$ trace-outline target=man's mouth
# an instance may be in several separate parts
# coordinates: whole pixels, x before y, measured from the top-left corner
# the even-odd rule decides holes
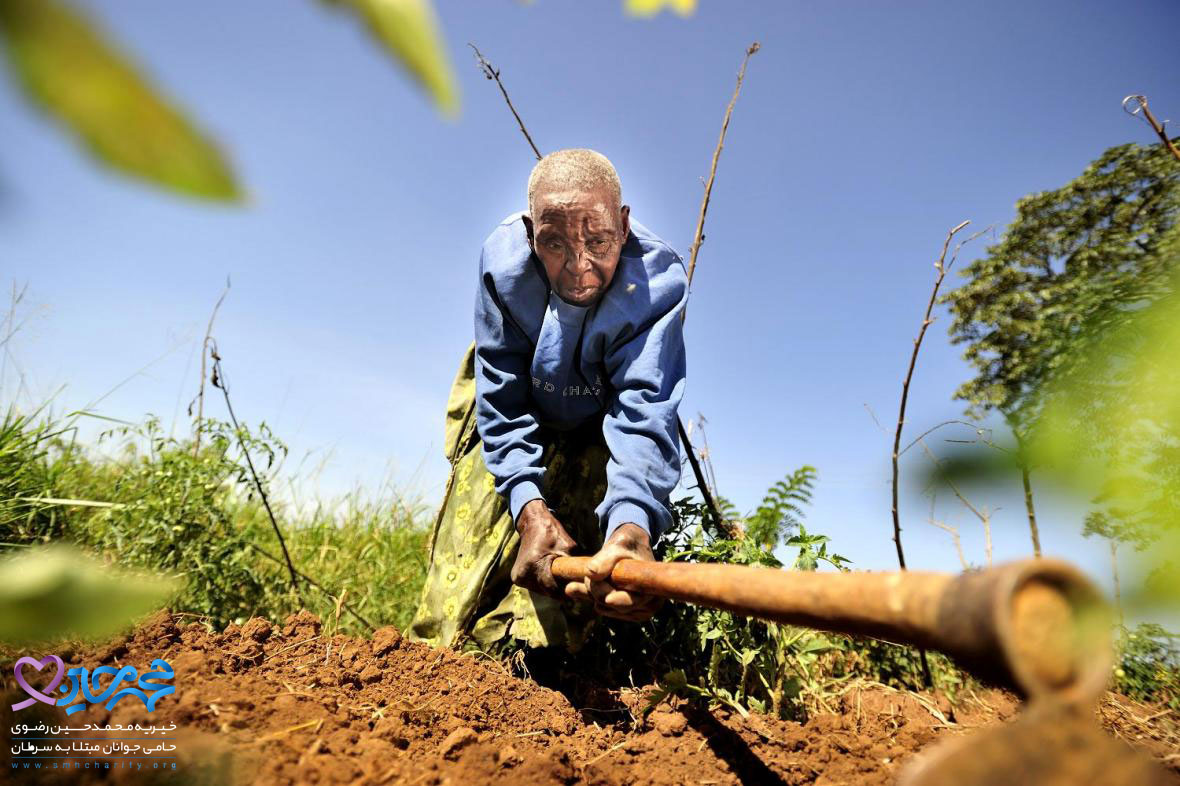
[[[571,300],[583,300],[593,295],[598,290],[598,286],[582,286],[580,287],[574,287],[567,291]]]

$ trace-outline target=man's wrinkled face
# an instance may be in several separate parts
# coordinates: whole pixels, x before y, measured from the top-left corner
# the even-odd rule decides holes
[[[543,264],[551,287],[564,301],[581,306],[590,305],[600,299],[610,285],[629,231],[629,209],[626,205],[617,208],[607,188],[587,190],[565,190],[557,188],[542,188],[534,197],[534,215],[524,218],[533,250]]]

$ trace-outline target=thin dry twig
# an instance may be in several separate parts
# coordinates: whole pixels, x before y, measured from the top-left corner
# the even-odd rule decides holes
[[[333,634],[339,633],[339,619],[342,605],[348,593],[348,589],[346,587],[336,600],[334,613]],[[329,637],[325,656],[325,664],[327,664],[330,658],[332,642],[332,637]]]
[[[932,427],[910,442],[905,448],[901,450],[899,456],[903,456],[909,450],[928,436],[935,431],[949,425],[964,425],[976,432],[977,436],[981,436],[986,429],[983,428],[977,424],[962,420],[956,419],[951,419],[938,424]],[[965,441],[969,443],[974,441]]]
[[[228,412],[241,450],[254,483],[279,542],[287,567],[293,592],[297,597],[301,597],[296,570],[291,559],[286,543],[271,506],[269,498],[242,437],[242,431],[232,406],[218,351],[216,340],[210,339],[210,356],[213,361],[211,384],[222,391]]]
[[[323,718],[312,720],[278,731],[263,736],[258,738],[249,744],[258,744],[279,739],[299,730],[305,729],[315,726],[311,733],[318,733],[324,722]]]
[[[914,341],[914,347],[904,379],[892,452],[892,504],[893,538],[896,548],[900,569],[906,569],[904,552],[901,540],[901,531],[898,500],[899,494],[899,466],[900,444],[904,426],[908,395],[922,341],[928,328],[933,321],[931,316],[941,284],[954,261],[953,256],[950,265],[946,263],[947,253],[951,242],[955,235],[971,222],[965,221],[949,230],[935,267],[937,275],[925,312],[919,332]]]
[[[995,511],[982,510],[968,500],[956,483],[949,478],[943,478],[944,482],[952,491],[956,497],[980,522],[983,528],[985,540],[985,551],[986,565],[991,568],[992,562],[992,546],[990,520],[990,514]],[[920,445],[927,456],[937,469],[940,465],[940,461],[925,443],[924,439],[920,437],[916,442]]]
[[[711,459],[711,454],[708,443],[705,427],[707,422],[703,414],[698,413],[698,430],[700,434],[702,443],[702,447],[700,451],[700,455],[707,478],[712,488],[717,488],[715,472]]]
[[[500,78],[500,71],[494,68],[473,43],[469,44],[473,51],[481,70],[487,79],[495,81],[501,92],[521,131],[524,135],[538,160],[543,157],[515,108]]]
[[[704,224],[719,160],[723,147],[733,109],[739,96],[747,65],[751,56],[760,50],[760,42],[753,42],[747,50],[737,77],[735,88],[725,113],[717,145],[712,158],[710,173],[705,187],[693,242],[690,248],[690,259],[687,271],[688,279],[691,285],[700,248],[704,240]],[[686,309],[681,315],[683,320],[686,316]]]
[[[199,389],[195,401],[197,409],[195,428],[193,454],[195,458],[198,454],[200,448],[201,430],[200,426],[203,420],[203,411],[205,384],[207,375],[206,362],[206,357],[212,338],[212,330],[216,316],[230,289],[231,285],[229,276],[227,276],[225,287],[215,305],[211,313],[202,345],[201,354],[201,364]],[[190,403],[188,415],[192,416],[192,404]]]
[[[734,91],[727,106],[719,136],[712,158],[709,177],[706,181],[693,242],[690,247],[690,258],[686,274],[691,285],[700,248],[704,240],[704,226],[718,164],[734,107],[739,96],[747,65],[751,56],[759,51],[760,43],[755,41],[748,47],[737,77]],[[741,529],[725,519],[716,503],[702,469],[695,450],[682,420],[678,420],[678,428],[681,440],[685,446],[702,498],[723,531],[733,540],[742,537]],[[681,314],[682,323],[686,318],[687,311],[687,306]]]
[[[742,535],[741,529],[723,517],[706,480],[700,463],[693,445],[688,435],[682,419],[678,418],[677,423],[681,441],[686,447],[686,452],[696,480],[698,488],[708,510],[710,510],[719,526],[732,539],[739,539]]]
[[[1123,99],[1122,104],[1125,111],[1134,116],[1142,112],[1144,118],[1160,139],[1163,146],[1180,162],[1180,150],[1167,135],[1165,128],[1167,121],[1161,124],[1150,111],[1147,98],[1142,95],[1132,94]],[[1135,107],[1131,108],[1132,103]]]
[[[321,634],[312,637],[294,642],[284,646],[273,652],[268,654],[264,658],[264,660],[268,660],[284,652],[302,645],[311,643],[323,637],[323,635]]]
[[[597,762],[603,758],[626,745],[626,741],[616,744],[604,752],[586,762],[582,766],[585,768]]]
[[[928,523],[945,531],[950,535],[963,571],[969,570],[969,565],[966,559],[962,546],[960,534],[957,528],[932,517],[928,519]]]

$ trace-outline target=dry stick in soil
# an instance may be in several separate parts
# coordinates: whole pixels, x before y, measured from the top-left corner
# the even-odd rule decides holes
[[[690,248],[690,259],[687,272],[690,285],[692,280],[700,248],[704,240],[704,225],[718,163],[723,147],[729,123],[734,107],[739,96],[749,58],[760,50],[759,42],[754,42],[748,48],[737,77],[735,88],[725,113],[718,142],[713,155],[709,177],[706,183],[693,242]],[[682,321],[686,316],[686,308],[682,313]]]
[[[947,251],[953,237],[970,222],[964,221],[949,231],[939,258],[935,265],[938,274],[930,297],[918,335],[914,342],[914,348],[903,384],[898,417],[891,457],[892,465],[892,503],[893,539],[895,543],[900,569],[906,570],[904,551],[902,546],[898,504],[899,470],[899,452],[905,417],[905,413],[909,390],[922,340],[932,320],[931,315],[941,284],[950,265],[945,263]],[[919,652],[924,679],[928,687],[933,687],[933,680],[926,652],[923,647]]]
[[[221,366],[221,358],[218,353],[216,341],[211,338],[210,355],[213,361],[211,384],[222,391],[229,415],[250,473],[279,542],[288,569],[292,589],[296,596],[302,598],[296,572],[280,528],[271,507],[269,499],[253,463],[252,458],[241,436],[241,429],[234,412]]]
[[[913,342],[914,346],[903,384],[891,458],[892,464],[892,504],[893,540],[895,544],[900,568],[906,569],[905,557],[900,534],[901,532],[898,503],[900,445],[904,426],[908,394],[922,341],[927,330],[932,321],[931,315],[940,287],[950,266],[946,261],[947,252],[951,241],[955,235],[971,222],[964,221],[948,232],[939,258],[935,265],[937,275],[918,335]],[[955,261],[952,256],[951,265]]]
[[[703,196],[693,241],[690,247],[690,258],[687,274],[690,288],[700,248],[704,240],[704,225],[711,196],[711,192],[732,113],[738,99],[746,70],[750,57],[759,51],[761,45],[754,41],[747,49],[737,77],[734,91],[727,106],[717,144],[712,157],[710,173],[705,185]],[[678,419],[678,429],[681,441],[685,444],[689,460],[697,480],[698,486],[707,507],[712,513],[718,524],[730,538],[736,539],[742,536],[741,530],[723,517],[706,481],[683,421]],[[686,319],[687,307],[681,313],[682,322]]]
[[[749,57],[760,49],[760,44],[755,42],[748,48],[739,73],[734,93],[726,110],[719,140],[713,156],[710,175],[706,185],[695,236],[692,246],[688,276],[690,284],[700,246],[704,239],[703,228],[712,186],[732,111],[738,97]],[[700,492],[707,508],[719,524],[731,538],[740,537],[741,531],[722,516],[703,473],[700,463],[693,449],[683,420],[678,417],[677,424],[681,442],[686,445],[689,461]],[[488,80],[495,80],[520,129],[538,160],[543,158],[511,100],[500,78],[500,72],[482,54],[474,44],[469,43],[477,59],[478,65]]]
[[[298,577],[308,584],[336,600],[372,633],[377,628],[348,604],[343,602],[344,593],[339,596],[302,572],[295,569],[259,478],[253,467],[252,461],[241,440],[238,424],[234,415],[227,390],[224,386],[224,377],[220,365],[220,358],[216,351],[216,343],[212,336],[212,330],[215,318],[230,289],[230,280],[227,276],[226,286],[214,307],[209,321],[202,348],[201,383],[195,402],[198,406],[197,423],[194,452],[194,457],[199,449],[200,430],[199,425],[203,415],[204,382],[206,377],[205,348],[209,349],[210,356],[214,359],[214,373],[213,384],[222,390],[235,430],[239,437],[239,445],[247,459],[248,465],[282,547],[286,565],[292,576],[292,582],[298,595],[298,586],[294,577]],[[264,556],[279,564],[285,563],[256,544],[250,543],[249,546]],[[190,403],[190,416],[192,407]]]
[[[1162,145],[1180,162],[1180,149],[1171,141],[1165,130],[1166,120],[1164,124],[1159,123],[1149,108],[1147,98],[1142,95],[1130,95],[1123,99],[1122,105],[1125,111],[1132,115],[1137,115],[1141,110],[1144,118],[1149,124],[1160,139]],[[1132,103],[1136,106],[1131,108]]]
[[[230,289],[230,279],[227,275],[225,287],[213,309],[208,323],[201,350],[201,364],[199,389],[195,401],[197,409],[194,438],[193,457],[198,456],[200,446],[201,432],[200,426],[203,420],[203,410],[205,383],[207,374],[206,365],[206,354],[212,340],[212,330],[216,316]],[[188,414],[192,416],[192,403],[190,403]]]

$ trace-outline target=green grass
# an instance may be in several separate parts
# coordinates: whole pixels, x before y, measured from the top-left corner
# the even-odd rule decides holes
[[[424,577],[430,509],[419,500],[405,500],[392,491],[371,499],[358,492],[304,511],[271,495],[271,502],[295,567],[328,591],[299,582],[302,599],[293,594],[286,564],[269,559],[263,552],[282,558],[278,540],[243,460],[242,444],[249,450],[267,488],[276,482],[286,448],[265,425],[237,432],[225,422],[203,421],[199,451],[191,440],[167,437],[154,419],[104,432],[97,446],[82,447],[74,439],[73,421],[57,421],[40,411],[25,415],[9,409],[0,426],[0,551],[51,541],[71,541],[109,561],[181,577],[185,590],[172,602],[173,609],[205,617],[216,627],[258,615],[277,620],[303,606],[326,619],[334,617],[338,597],[376,626],[408,624]],[[366,628],[346,611],[340,617],[340,631],[358,634]]]

